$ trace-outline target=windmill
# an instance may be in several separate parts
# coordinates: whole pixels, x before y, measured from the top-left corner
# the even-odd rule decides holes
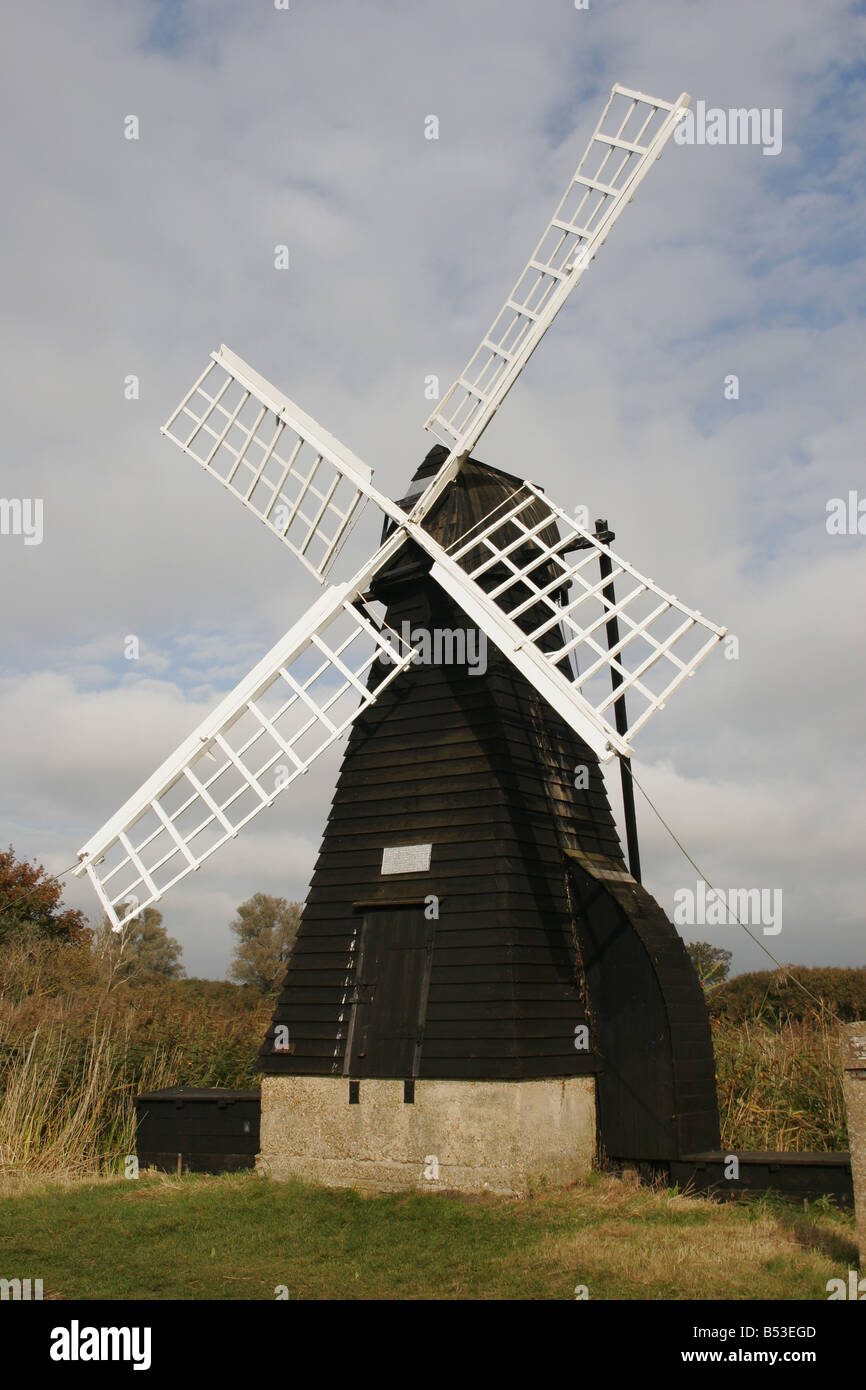
[[[326,587],[316,603],[84,847],[75,873],[87,875],[116,930],[199,866],[350,731],[339,782],[285,985],[259,1059],[263,1075],[262,1164],[271,1171],[385,1186],[440,1182],[470,1188],[521,1190],[534,1172],[568,1180],[586,1171],[597,1142],[617,1158],[664,1163],[719,1143],[711,1043],[702,995],[678,935],[623,859],[600,767],[631,756],[634,737],[726,632],[643,575],[551,500],[539,485],[481,464],[472,455],[483,432],[682,117],[690,98],[670,103],[615,85],[574,176],[520,278],[475,354],[425,424],[437,441],[399,502],[379,492],[367,465],[224,345],[216,352],[162,430],[260,519]],[[383,517],[382,543],[351,579],[325,584],[349,530],[370,502]],[[422,648],[429,634],[448,634],[449,654],[430,657]],[[485,648],[485,670],[468,662],[472,637]]]

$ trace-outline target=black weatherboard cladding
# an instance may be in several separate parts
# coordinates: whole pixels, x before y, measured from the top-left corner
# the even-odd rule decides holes
[[[292,958],[258,1065],[273,1074],[478,1079],[548,1078],[600,1073],[601,1139],[609,1152],[628,1157],[667,1157],[719,1144],[710,1032],[699,985],[677,934],[653,899],[628,876],[597,757],[489,641],[484,675],[467,666],[418,664],[400,676],[353,725]],[[373,585],[392,629],[466,630],[468,620],[428,575],[429,560],[409,541]],[[521,480],[469,459],[424,522],[446,548],[514,494]],[[432,844],[430,871],[382,875],[383,847]],[[437,446],[417,472],[410,497],[439,467],[446,452]],[[275,1052],[276,1026],[288,1028],[288,1047]],[[589,1025],[590,1049],[575,1046],[576,1030]],[[588,768],[588,787],[575,788],[575,767]],[[438,919],[424,909],[433,894],[438,900]],[[490,589],[500,578],[494,569],[482,581]],[[520,622],[537,622],[530,609]]]

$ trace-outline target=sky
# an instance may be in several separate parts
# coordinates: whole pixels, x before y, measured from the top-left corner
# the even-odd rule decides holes
[[[540,483],[563,508],[609,518],[620,554],[738,637],[736,659],[717,651],[636,739],[635,773],[665,820],[715,887],[781,891],[781,931],[756,935],[783,963],[864,965],[864,549],[866,543],[863,373],[866,13],[843,0],[656,0],[471,0],[292,0],[285,10],[269,0],[91,0],[59,6],[35,1],[2,10],[3,185],[9,202],[0,230],[4,309],[0,499],[42,499],[42,543],[0,533],[3,642],[0,664],[0,843],[56,873],[317,597],[319,585],[267,530],[158,432],[216,347],[225,342],[375,469],[377,487],[397,498],[427,449],[425,379],[435,373],[445,390],[474,350],[519,274],[575,169],[615,81],[673,102],[684,90],[708,109],[756,108],[777,114],[782,145],[669,143],[475,451],[481,460]],[[304,899],[341,760],[331,750],[302,781],[159,904],[189,973],[222,978],[230,959],[234,909],[255,891]],[[637,798],[644,882],[668,913],[697,875],[641,795]],[[733,950],[735,971],[771,964],[737,925],[693,924],[682,933]],[[353,533],[336,578],[346,578],[378,542],[379,522],[371,506]],[[67,878],[65,901],[97,919],[98,906],[86,882]],[[845,534],[828,532],[828,504],[846,502]],[[276,246],[289,246],[289,269],[275,268]],[[139,399],[125,398],[127,377],[138,377]],[[617,768],[608,783],[619,811]]]

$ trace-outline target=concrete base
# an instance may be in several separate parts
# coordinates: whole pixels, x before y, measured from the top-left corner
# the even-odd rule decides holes
[[[404,1103],[404,1082],[390,1079],[366,1079],[359,1082],[359,1104],[349,1104],[349,1080],[342,1077],[295,1077],[266,1075],[262,1077],[261,1148],[255,1164],[261,1173],[280,1179],[295,1177],[332,1186],[350,1186],[376,1190],[452,1190],[520,1195],[544,1185],[560,1186],[584,1179],[592,1166],[596,1143],[595,1083],[592,1077],[503,1082],[416,1080],[414,1103]]]

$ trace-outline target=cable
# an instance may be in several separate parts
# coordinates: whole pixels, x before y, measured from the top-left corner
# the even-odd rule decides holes
[[[701,870],[659,811],[645,789],[634,774],[630,759],[620,757],[621,765],[626,767],[634,785],[636,785],[654,813],[699,877],[705,882],[710,890],[723,904],[728,914],[740,925],[750,938],[773,962],[779,970],[786,971],[785,967],[733,911],[720,891],[715,888],[707,877]],[[843,1022],[827,1004],[810,990],[795,974],[788,977],[807,995],[833,1018],[839,1025]]]

